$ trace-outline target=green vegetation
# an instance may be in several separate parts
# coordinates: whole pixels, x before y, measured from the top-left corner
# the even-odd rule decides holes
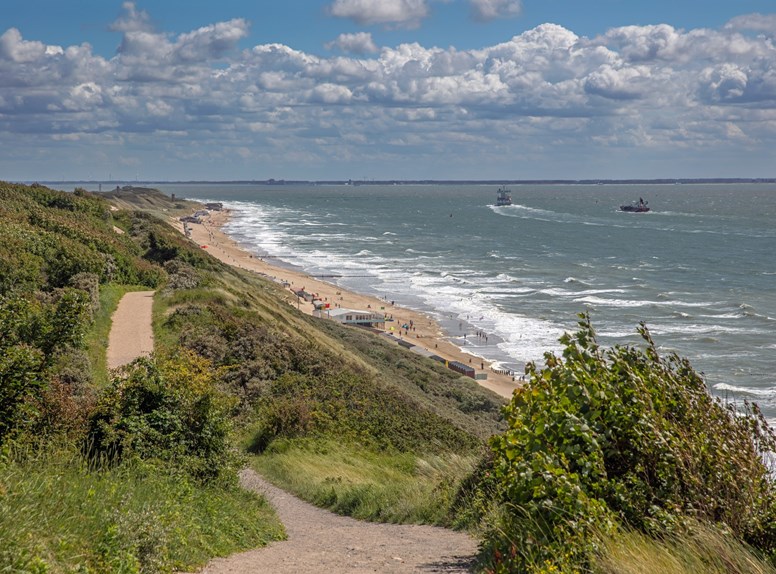
[[[135,200],[144,211],[112,210],[103,199],[83,191],[62,194],[42,187],[0,184],[0,215],[9,223],[0,227],[0,385],[0,508],[1,570],[33,571],[153,572],[195,567],[210,557],[258,545],[283,534],[262,501],[238,490],[236,475],[251,450],[270,476],[281,482],[298,473],[300,463],[348,477],[329,506],[373,519],[450,523],[450,507],[459,483],[473,466],[488,436],[503,429],[502,400],[470,381],[369,334],[311,319],[282,302],[282,292],[276,284],[221,264],[155,216],[190,207],[150,190],[119,192],[113,202],[128,209]],[[113,309],[126,290],[156,288],[154,308],[155,355],[109,374],[104,357]],[[295,488],[313,501],[322,499],[313,474],[307,484],[297,481]],[[240,452],[237,437],[247,446]]]
[[[640,331],[647,345],[645,351],[625,346],[603,351],[598,346],[588,318],[583,315],[578,334],[563,336],[563,358],[547,353],[545,369],[529,365],[530,384],[516,394],[506,411],[509,430],[491,440],[494,456],[489,476],[481,482],[497,503],[486,537],[484,558],[490,572],[589,571],[603,547],[602,541],[624,527],[654,537],[695,536],[695,532],[716,529],[773,557],[776,546],[776,489],[761,456],[776,447],[776,439],[754,406],[741,413],[710,396],[703,381],[686,360],[674,355],[661,357],[644,326]]]
[[[234,469],[236,461],[228,443],[231,422],[229,415],[233,400],[215,388],[209,362],[191,353],[184,352],[173,357],[159,357],[155,360],[139,359],[127,368],[126,376],[115,379],[111,387],[105,390],[89,416],[89,426],[86,436],[86,448],[90,461],[105,461],[115,464],[132,457],[149,460],[163,459],[200,481],[210,483],[221,481],[234,482]]]
[[[252,467],[271,480],[310,502],[338,513],[366,520],[399,523],[453,524],[455,518],[450,512],[460,483],[473,468],[477,460],[476,456],[459,456],[451,453],[418,455],[406,452],[382,452],[327,440],[308,439],[300,441],[277,440],[262,456],[251,459]]]
[[[719,529],[695,523],[684,532],[671,534],[658,540],[634,531],[619,532],[611,536],[602,536],[600,550],[594,561],[593,570],[601,574],[763,574],[776,574],[776,568],[766,560],[758,558],[751,550],[731,536],[724,534]]]
[[[138,461],[97,472],[89,468],[81,457],[66,446],[62,449],[47,445],[53,452],[6,452],[0,468],[0,572],[171,572],[203,563],[210,557],[262,545],[283,535],[282,529],[264,500],[235,486],[203,486],[166,464]]]
[[[545,355],[546,367],[529,366],[530,381],[508,404],[474,382],[369,333],[305,316],[286,303],[279,285],[222,264],[168,226],[162,219],[192,206],[150,190],[123,190],[110,196],[120,212],[95,195],[0,183],[0,482],[0,572],[163,572],[194,568],[210,558],[282,538],[282,529],[261,499],[237,488],[237,470],[246,463],[303,498],[335,511],[371,520],[431,523],[471,529],[482,534],[481,568],[488,572],[771,572],[776,546],[774,483],[760,456],[776,448],[776,441],[754,405],[736,410],[713,399],[687,361],[673,355],[662,357],[643,326],[645,348],[599,349],[587,316],[577,334],[563,336],[563,356]],[[156,354],[109,374],[104,356],[111,315],[123,293],[136,288],[157,290],[153,307]]]

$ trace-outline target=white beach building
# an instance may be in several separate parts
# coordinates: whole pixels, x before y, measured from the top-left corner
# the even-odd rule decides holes
[[[313,315],[323,318],[327,318],[338,322],[344,324],[384,329],[386,320],[384,313],[377,313],[366,310],[358,310],[342,308],[323,308],[314,311]]]

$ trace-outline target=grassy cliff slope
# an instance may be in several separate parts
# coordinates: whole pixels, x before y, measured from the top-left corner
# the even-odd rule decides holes
[[[167,571],[194,566],[213,556],[260,544],[283,534],[262,501],[236,488],[236,472],[252,451],[259,459],[315,449],[323,466],[344,454],[383,468],[399,465],[406,478],[425,477],[435,499],[416,502],[423,509],[390,517],[394,520],[449,522],[449,493],[479,455],[488,436],[502,428],[500,398],[422,358],[389,345],[368,334],[315,320],[282,303],[280,288],[270,281],[223,265],[149,212],[165,216],[191,206],[150,190],[124,190],[109,196],[118,211],[103,197],[80,190],[67,194],[42,187],[0,183],[0,404],[0,539],[4,541],[0,567],[28,571]],[[121,293],[134,288],[155,289],[156,354],[119,372],[107,374],[102,360],[107,320]],[[304,456],[286,459],[284,468],[298,468]],[[313,474],[310,495],[319,496]],[[212,509],[228,509],[228,520]]]

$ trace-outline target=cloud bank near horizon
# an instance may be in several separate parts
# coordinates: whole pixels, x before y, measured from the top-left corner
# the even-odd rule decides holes
[[[241,51],[237,44],[249,36],[250,23],[240,17],[176,35],[153,29],[150,16],[128,1],[113,28],[122,38],[114,57],[96,56],[89,45],[57,46],[26,38],[14,27],[0,34],[0,142],[7,151],[0,167],[12,176],[48,158],[82,168],[121,164],[130,172],[163,158],[170,177],[186,177],[182,170],[219,166],[260,177],[272,167],[284,176],[327,177],[332,169],[349,170],[362,165],[378,178],[390,175],[379,170],[402,165],[401,177],[471,177],[476,169],[544,169],[546,173],[520,171],[528,177],[556,176],[548,170],[561,164],[572,174],[618,161],[652,170],[680,154],[688,158],[680,175],[696,176],[710,162],[739,153],[763,165],[776,134],[776,20],[775,16],[742,15],[720,29],[679,30],[667,25],[619,27],[591,39],[560,26],[546,23],[503,42],[477,50],[429,47],[415,43],[377,47],[368,33],[343,34],[327,47],[344,52],[327,58],[305,53],[283,44],[260,44]],[[363,24],[414,23],[426,16],[426,0],[399,0],[377,3],[385,8]],[[483,19],[519,13],[521,3],[507,0],[473,0]],[[359,18],[357,9],[375,4],[369,0],[339,0],[331,5],[339,17]]]

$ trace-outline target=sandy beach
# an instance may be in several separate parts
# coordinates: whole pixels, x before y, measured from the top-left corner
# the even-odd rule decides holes
[[[317,294],[317,298],[335,307],[384,313],[394,319],[385,325],[388,330],[392,324],[394,335],[450,361],[458,361],[475,369],[478,374],[487,373],[487,379],[475,381],[505,398],[510,398],[520,382],[514,381],[512,376],[493,372],[490,362],[465,352],[448,340],[438,323],[424,313],[395,305],[390,301],[349,291],[338,286],[312,277],[300,271],[274,265],[245,251],[220,229],[229,220],[229,210],[211,211],[201,224],[188,223],[191,240],[220,260],[230,265],[256,272],[276,281],[288,284],[286,301],[290,304],[311,315],[314,311],[313,304],[298,298],[292,290],[303,289],[309,293]],[[171,217],[171,223],[183,234],[183,223]],[[399,332],[398,325],[413,325],[410,329]]]

